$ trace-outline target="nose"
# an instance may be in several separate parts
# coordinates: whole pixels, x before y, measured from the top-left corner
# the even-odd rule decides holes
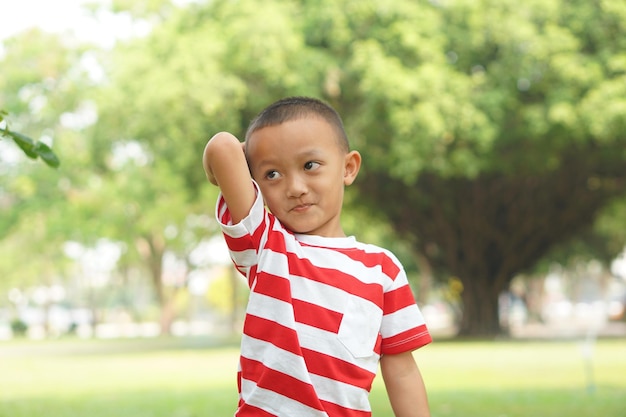
[[[298,198],[307,193],[308,189],[305,180],[301,176],[297,175],[292,175],[294,176],[290,176],[287,182],[287,196],[291,198]]]

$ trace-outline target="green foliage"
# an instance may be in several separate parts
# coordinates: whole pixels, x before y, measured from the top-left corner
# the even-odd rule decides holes
[[[382,165],[381,169],[390,168],[391,175],[410,184],[425,170],[444,176],[474,177],[484,172],[513,173],[540,173],[557,169],[560,163],[558,156],[574,144],[587,143],[623,143],[624,104],[623,91],[626,80],[623,70],[613,70],[622,50],[611,33],[593,30],[597,38],[589,41],[585,31],[592,31],[585,22],[604,22],[610,28],[615,21],[614,15],[599,8],[591,8],[580,2],[534,2],[521,4],[513,1],[457,1],[436,7],[415,3],[410,14],[406,10],[392,22],[429,20],[430,35],[410,48],[390,48],[386,39],[372,30],[364,41],[352,40],[352,58],[346,80],[357,80],[363,103],[346,120],[369,118],[384,123],[384,134],[373,136],[368,134],[372,123],[364,120],[359,134],[370,138],[361,149]],[[385,140],[389,151],[383,154],[379,150],[379,140]],[[424,58],[408,60],[407,49],[417,56],[429,52]],[[382,14],[372,7],[373,17]],[[404,32],[414,36],[419,29]]]
[[[207,300],[215,310],[224,316],[228,316],[237,311],[243,311],[247,303],[248,293],[248,289],[243,278],[229,266],[220,269],[213,279],[206,294]],[[238,274],[235,276],[232,274]]]
[[[28,325],[23,321],[19,319],[15,319],[11,321],[10,326],[12,333],[14,337],[24,337],[26,334],[28,329]]]
[[[34,140],[27,136],[20,133],[9,130],[8,124],[4,127],[0,127],[0,136],[4,136],[13,140],[18,146],[29,158],[34,159],[40,158],[49,166],[56,168],[60,165],[60,161],[50,147],[44,143]],[[0,122],[4,121],[7,114],[4,110],[0,110]]]

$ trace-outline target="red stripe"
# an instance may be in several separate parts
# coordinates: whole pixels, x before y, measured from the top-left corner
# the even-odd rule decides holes
[[[252,234],[252,240],[256,243],[257,247],[260,247],[261,238],[266,230],[273,228],[274,220],[273,216],[265,216],[259,225]]]
[[[325,354],[308,349],[302,348],[303,356],[307,364],[307,367],[310,373],[361,388],[370,391],[375,374],[353,364]]]
[[[220,216],[219,221],[223,224],[228,224],[231,222],[231,218],[230,211],[227,209],[225,200],[224,199],[222,195],[218,203],[218,216],[221,212],[221,218]]]
[[[395,354],[417,349],[433,341],[425,325],[422,325],[418,327],[411,329],[388,338],[383,339],[382,346],[382,354]]]
[[[381,283],[365,283],[351,275],[332,268],[320,268],[314,265],[307,259],[301,259],[294,253],[286,250],[285,235],[290,233],[281,227],[275,230],[277,220],[270,213],[266,218],[269,223],[260,225],[255,232],[252,241],[259,243],[261,235],[261,231],[268,227],[268,238],[265,248],[279,253],[287,253],[290,274],[299,276],[336,287],[354,295],[368,300],[374,303],[382,309],[383,301]],[[393,280],[400,271],[398,267],[386,253],[368,253],[363,250],[323,248],[343,253],[351,259],[361,263],[369,268],[382,267],[383,273]],[[303,243],[299,242],[303,246],[312,246]]]
[[[247,267],[235,264],[236,265],[234,265],[236,269],[241,275],[246,276],[246,273]]]
[[[391,279],[394,280],[401,270],[396,263],[386,254],[384,252],[370,253],[363,250],[344,250],[343,253],[352,259],[361,263],[369,268],[380,267],[383,273]]]
[[[278,251],[282,253],[286,252],[285,246],[286,240],[291,240],[296,241],[294,237],[292,232],[284,228],[281,223],[277,220],[275,216],[268,212],[267,217],[269,221],[268,232],[268,243],[271,243],[270,249]]]
[[[321,400],[320,400],[325,410],[329,417],[371,417],[372,414],[371,411],[364,411],[351,409],[343,407],[337,404]]]
[[[248,250],[254,250],[256,253],[256,244],[249,235],[245,235],[241,237],[232,237],[224,233],[224,238],[227,245],[229,249],[233,252],[242,252]]]
[[[382,309],[382,305],[383,299],[382,295],[383,291],[382,286],[378,283],[366,283],[351,275],[336,269],[328,268],[322,268],[314,265],[307,259],[301,259],[292,253],[288,253],[289,273],[294,275],[329,285],[342,290],[355,296],[366,299],[374,303]]]
[[[301,352],[296,331],[273,321],[256,316],[248,314],[245,321],[243,332],[250,337],[270,343],[280,348],[290,352],[301,357]]]
[[[266,217],[264,222],[263,220],[251,235],[250,234],[238,237],[233,237],[223,232],[226,243],[229,249],[234,252],[241,252],[247,250],[253,250],[256,252],[260,245],[261,237],[266,227],[273,225],[273,216]],[[220,219],[220,223],[227,224],[231,221],[230,211],[227,208]],[[221,200],[219,210],[223,209]]]
[[[251,289],[256,278],[257,270],[257,266],[259,265],[254,265],[250,267],[248,275],[248,285]]]
[[[243,371],[242,378],[255,382],[258,387],[275,392],[314,409],[322,411],[323,409],[313,386],[281,372],[272,369],[265,366],[261,362],[241,357],[241,363]]]
[[[385,315],[393,313],[407,307],[415,304],[415,299],[413,295],[412,291],[409,285],[404,285],[396,289],[385,293],[384,296],[384,313]]]
[[[254,292],[268,296],[291,304],[291,287],[288,279],[268,273],[264,271],[260,271],[258,274]]]
[[[399,266],[395,263],[393,259],[383,252],[368,252],[362,249],[348,248],[331,248],[313,245],[300,242],[301,246],[318,247],[342,253],[351,259],[360,263],[369,268],[378,267],[382,268],[382,273],[386,275],[393,281],[400,271]]]
[[[380,333],[378,335],[374,349],[374,352],[378,355],[380,356],[381,355],[382,347],[382,337]]]
[[[320,306],[296,299],[292,299],[292,303],[296,322],[304,324],[337,334],[339,330],[340,325],[343,314]]]
[[[278,417],[278,416],[267,412],[264,410],[254,406],[248,404],[242,401],[235,415],[237,417]]]

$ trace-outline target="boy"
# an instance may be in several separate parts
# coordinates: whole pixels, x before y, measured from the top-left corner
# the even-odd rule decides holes
[[[239,404],[235,416],[282,417],[371,417],[368,395],[379,364],[391,404],[397,417],[430,417],[423,380],[411,352],[432,341],[408,284],[403,268],[393,254],[381,248],[361,243],[345,235],[340,222],[344,188],[355,180],[361,164],[360,153],[350,150],[341,119],[334,109],[317,99],[294,96],[271,104],[250,123],[243,145],[228,132],[217,133],[208,143],[203,154],[203,166],[210,182],[221,187],[216,212],[235,266],[247,278],[251,290],[244,325],[238,376]]]

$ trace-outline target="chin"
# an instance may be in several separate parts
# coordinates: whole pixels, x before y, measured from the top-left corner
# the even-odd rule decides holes
[[[290,225],[283,223],[283,226],[288,230],[293,233],[298,234],[312,234],[312,229],[307,228],[303,228],[293,227]]]

